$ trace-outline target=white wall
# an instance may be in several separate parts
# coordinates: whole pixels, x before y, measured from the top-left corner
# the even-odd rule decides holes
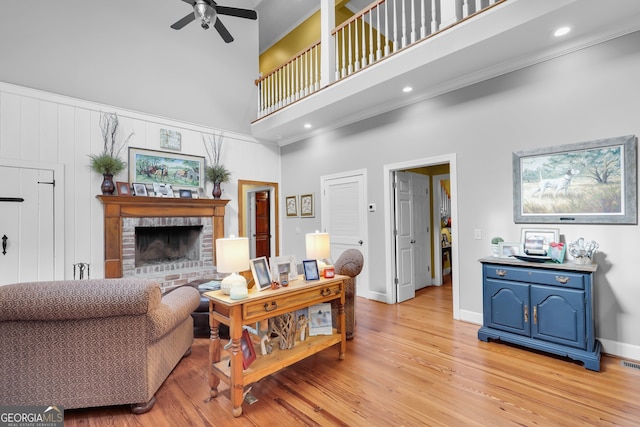
[[[384,206],[383,165],[456,153],[457,159],[458,231],[460,307],[468,319],[479,318],[482,308],[481,267],[477,260],[489,254],[490,236],[501,235],[507,240],[519,241],[521,228],[535,225],[514,224],[512,212],[512,152],[516,151],[640,133],[640,87],[637,80],[640,73],[640,31],[623,37],[370,119],[282,148],[282,195],[320,192],[319,176],[363,168],[368,170],[368,203]],[[635,242],[640,241],[640,228],[636,225],[563,225],[557,225],[566,242],[582,237],[596,240],[601,245],[595,261],[599,264],[595,287],[595,311],[597,335],[603,343],[605,352],[640,360],[640,311],[636,306],[640,293],[636,277],[638,251],[634,249]],[[380,208],[374,213],[369,213],[369,244],[370,290],[390,294],[392,287],[385,269],[384,213]],[[320,218],[310,219],[283,219],[282,253],[302,254],[303,234],[319,227]],[[482,240],[474,240],[474,229],[482,229]]]
[[[180,121],[133,112],[120,108],[75,99],[0,82],[0,159],[8,159],[59,164],[64,168],[64,228],[65,232],[64,257],[64,278],[73,278],[72,264],[80,262],[90,262],[92,278],[103,277],[103,206],[95,197],[99,193],[102,177],[89,171],[89,155],[101,152],[103,142],[99,125],[100,112],[116,112],[120,119],[123,137],[134,131],[134,135],[129,142],[129,146],[149,149],[160,150],[159,133],[161,128],[179,131],[182,137],[182,148],[180,153],[207,157],[201,136],[224,133],[221,161],[229,168],[232,174],[231,182],[223,184],[223,199],[230,199],[225,215],[225,234],[238,234],[237,183],[238,179],[279,182],[279,148],[258,143],[250,136],[224,130],[198,126]],[[113,179],[119,181],[129,181],[128,172],[124,171]],[[205,188],[209,197],[212,188],[210,184]],[[126,148],[123,158],[127,158]]]
[[[27,4],[20,0],[1,0],[0,5],[0,81],[164,117],[170,117],[184,122],[250,134],[250,121],[256,118],[258,92],[253,82],[258,74],[258,21],[229,17],[221,19],[236,40],[226,45],[213,27],[205,31],[194,21],[177,32],[169,26],[192,11],[189,5],[179,0],[134,0],[83,1],[73,0],[39,1]],[[230,3],[237,7],[251,7],[253,0],[237,0]]]

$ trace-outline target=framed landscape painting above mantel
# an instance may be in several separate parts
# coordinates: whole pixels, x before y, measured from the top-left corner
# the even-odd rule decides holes
[[[546,223],[637,224],[637,138],[633,135],[624,136],[513,153],[513,211],[515,223]]]
[[[174,188],[197,189],[204,186],[204,173],[205,161],[204,157],[180,154],[178,153],[150,150],[139,148],[129,147],[129,182],[149,184],[169,184]]]

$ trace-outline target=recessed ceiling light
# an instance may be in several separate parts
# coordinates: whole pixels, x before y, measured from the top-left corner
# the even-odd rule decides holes
[[[414,89],[412,87],[408,86],[405,87],[401,90],[406,93],[410,92]]]
[[[554,33],[554,36],[559,37],[563,36],[567,34],[571,31],[570,27],[564,26],[566,27],[561,27],[557,29]]]
[[[304,128],[307,129],[309,129],[313,126],[309,123],[305,123],[307,124],[304,124]]]

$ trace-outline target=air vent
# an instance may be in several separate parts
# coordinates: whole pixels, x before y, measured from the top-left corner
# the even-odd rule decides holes
[[[636,363],[627,361],[622,361],[621,364],[626,367],[632,368],[638,370],[640,370],[640,363]]]

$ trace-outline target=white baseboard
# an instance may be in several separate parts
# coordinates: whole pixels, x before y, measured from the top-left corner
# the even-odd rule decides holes
[[[483,317],[482,313],[473,312],[465,310],[460,310],[460,318],[459,320],[479,325],[482,325],[483,321]]]
[[[640,346],[634,345],[598,338],[602,345],[602,352],[610,355],[622,358],[636,361],[640,361]]]

